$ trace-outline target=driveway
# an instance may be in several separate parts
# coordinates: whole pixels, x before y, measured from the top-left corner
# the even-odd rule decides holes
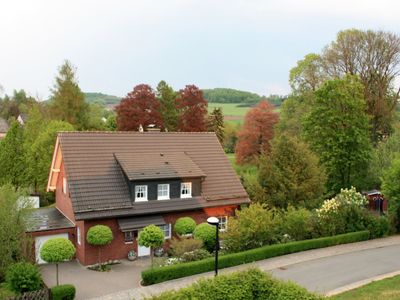
[[[147,258],[142,258],[133,262],[126,260],[122,260],[121,264],[113,265],[111,266],[111,270],[107,272],[100,272],[89,270],[75,261],[59,264],[59,278],[60,284],[71,283],[76,287],[77,291],[76,299],[86,299],[100,296],[139,286],[139,282],[141,279],[141,271],[148,268],[150,265],[150,260]],[[47,264],[40,267],[43,278],[48,287],[56,285],[55,273],[56,269],[55,265]]]

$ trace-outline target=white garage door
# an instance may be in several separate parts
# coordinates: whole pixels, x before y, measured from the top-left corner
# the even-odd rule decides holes
[[[43,264],[47,263],[45,261],[41,259],[40,254],[40,250],[43,244],[48,240],[54,238],[64,238],[68,239],[68,233],[64,233],[60,234],[51,235],[36,237],[35,240],[35,246],[36,262],[39,264]]]

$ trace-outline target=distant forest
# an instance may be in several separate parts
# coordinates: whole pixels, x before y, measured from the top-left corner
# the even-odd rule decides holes
[[[286,97],[278,95],[262,96],[255,93],[227,88],[217,88],[213,89],[203,89],[204,97],[208,102],[213,103],[236,103],[240,106],[252,106],[258,103],[262,99],[266,99],[272,104],[279,107]],[[97,103],[105,106],[118,104],[120,101],[122,99],[116,96],[99,93],[92,92],[90,93],[85,93],[85,100],[89,103]]]

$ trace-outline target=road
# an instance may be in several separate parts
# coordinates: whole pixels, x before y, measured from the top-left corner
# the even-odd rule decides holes
[[[310,290],[325,293],[350,284],[380,275],[400,270],[400,245],[392,245],[383,247],[342,254],[299,263],[278,268],[271,271],[274,276],[283,279],[294,281]]]

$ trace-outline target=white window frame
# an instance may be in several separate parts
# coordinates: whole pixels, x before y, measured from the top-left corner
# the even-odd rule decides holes
[[[170,185],[168,184],[158,184],[157,187],[157,199],[160,200],[166,200],[170,199]],[[167,187],[166,190],[167,194],[166,196],[164,195],[160,196],[160,187]],[[163,191],[164,193],[164,190]]]
[[[180,195],[181,193],[181,198],[191,198],[192,196],[192,183],[190,182],[182,182],[181,185],[181,190]],[[187,194],[183,194],[183,192],[184,188],[188,190],[188,193]]]
[[[64,176],[63,178],[63,193],[66,194],[67,192],[67,180]]]
[[[135,202],[149,201],[148,200],[148,190],[147,185],[136,185],[135,188]],[[140,193],[144,193],[143,194],[143,197],[137,197],[137,194],[141,192],[138,190],[143,188],[145,189]]]
[[[77,244],[80,245],[81,245],[81,231],[79,225],[77,228]]]
[[[127,231],[125,232],[124,233],[124,242],[127,244],[133,243],[134,239],[134,231]],[[127,240],[127,235],[131,236],[129,237],[131,238]]]
[[[172,227],[170,223],[166,224],[157,226],[163,231],[164,235],[164,239],[167,240],[165,239],[170,239],[172,234],[171,230],[171,226]],[[165,226],[169,226],[167,227],[168,231],[168,235],[166,235],[166,231],[164,230]]]
[[[218,224],[219,230],[219,231],[223,232],[227,230],[228,228],[228,216],[224,215],[226,216],[221,216],[217,217],[219,221],[219,226]]]

